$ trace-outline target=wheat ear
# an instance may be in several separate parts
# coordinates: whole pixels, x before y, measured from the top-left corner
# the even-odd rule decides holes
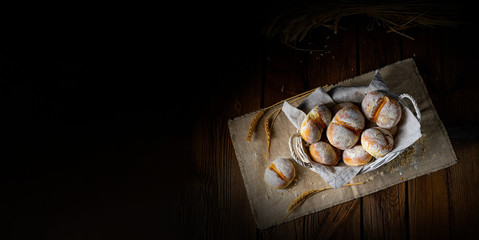
[[[290,213],[280,222],[282,223],[293,213],[295,209],[296,209],[300,206],[310,197],[322,191],[333,188],[331,187],[327,187],[325,188],[309,190],[300,195],[299,197],[294,200],[292,204],[288,207],[288,211],[290,211]],[[358,185],[366,183],[364,182],[358,182],[360,183],[355,183],[347,184],[341,187]]]
[[[271,141],[271,130],[270,125],[272,121],[271,116],[270,114],[266,119],[264,123],[264,128],[266,133],[267,143],[266,156],[266,160],[268,157],[269,149]]]
[[[254,131],[255,131],[257,124],[262,116],[263,116],[265,112],[271,108],[272,108],[281,104],[285,101],[287,101],[293,99],[295,99],[291,102],[301,99],[308,95],[316,89],[312,89],[305,92],[286,99],[278,102],[268,107],[262,109],[256,114],[251,123],[249,129],[247,138],[247,142],[250,142]],[[298,98],[296,99],[293,98]]]
[[[251,141],[252,135],[260,118],[263,116],[266,110],[267,109],[262,109],[256,114],[252,121],[250,125],[249,132],[248,130],[247,142],[249,142]]]

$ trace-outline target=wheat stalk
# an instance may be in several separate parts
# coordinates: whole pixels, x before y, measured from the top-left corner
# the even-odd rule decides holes
[[[274,122],[281,111],[281,109],[276,109],[276,110],[268,115],[265,121],[265,129],[267,140],[266,159],[268,158],[269,151],[271,143],[271,129],[274,123]],[[274,118],[273,116],[274,113]]]
[[[264,122],[264,127],[266,134],[267,141],[266,158],[267,159],[269,151],[270,144],[271,140],[271,128],[270,130],[271,119],[269,115]]]
[[[290,215],[310,197],[322,191],[333,188],[331,187],[324,187],[326,188],[308,190],[295,199],[292,204],[288,207],[288,211],[290,211],[290,213],[282,220],[280,224],[284,222]],[[366,183],[364,182],[358,182],[360,183],[355,183],[347,184],[341,187],[358,185]]]
[[[252,120],[249,128],[247,138],[246,137],[247,142],[250,142],[253,134],[259,121],[262,117],[268,110],[281,104],[285,101],[290,101],[290,103],[303,99],[317,89],[315,88],[288,98],[284,100],[278,102],[268,107],[261,109],[255,116]],[[267,140],[266,159],[268,158],[271,141],[272,127],[276,119],[281,111],[280,107],[273,112],[268,115],[267,116],[264,123],[264,127],[266,135]],[[326,84],[323,88],[327,86]]]
[[[247,142],[249,142],[251,141],[252,135],[260,118],[263,116],[266,110],[267,109],[262,109],[256,114],[252,121],[250,125],[249,132],[248,130]]]
[[[339,23],[342,19],[349,16],[360,15],[368,16],[379,24],[382,24],[387,28],[386,33],[393,32],[405,37],[414,39],[400,31],[413,27],[456,26],[463,22],[463,5],[450,3],[423,1],[419,0],[403,2],[398,1],[394,2],[369,4],[356,3],[338,0],[327,3],[315,3],[301,4],[294,7],[293,6],[278,13],[276,17],[265,30],[266,37],[279,37],[281,41],[300,50],[305,50],[293,45],[304,40],[307,35],[315,28],[322,27],[332,29],[335,35],[341,27]]]
[[[316,89],[317,88],[315,88],[291,97],[284,100],[278,102],[268,107],[261,109],[255,116],[252,120],[248,131],[247,141],[250,142],[252,138],[252,136],[256,128],[257,124],[266,111],[281,104],[285,101],[288,101],[292,99],[291,103],[296,101],[302,99],[307,96]],[[276,119],[276,118],[278,114],[277,114],[274,119]],[[279,109],[276,111],[280,111]]]

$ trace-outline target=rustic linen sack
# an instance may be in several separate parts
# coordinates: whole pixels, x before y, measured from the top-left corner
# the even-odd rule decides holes
[[[291,152],[295,160],[301,165],[308,168],[317,173],[332,187],[336,189],[347,183],[363,169],[373,170],[390,161],[400,154],[403,150],[411,145],[421,137],[420,123],[408,108],[402,105],[403,111],[402,119],[398,126],[398,133],[394,140],[394,148],[386,156],[379,158],[363,166],[353,167],[345,165],[342,161],[336,166],[325,166],[310,160],[308,154],[303,154],[299,158],[294,151],[294,147],[290,143]],[[372,91],[383,91],[395,96],[389,89],[378,71],[376,71],[375,75],[368,86],[335,87],[327,92],[320,88],[316,90],[303,101],[297,108],[292,106],[287,102],[284,103],[282,109],[286,116],[299,132],[301,124],[307,113],[313,108],[319,105],[323,105],[331,107],[339,103],[346,102],[361,103],[365,95]],[[298,145],[302,145],[299,134],[295,134],[290,139],[291,143],[294,137],[298,138]],[[299,146],[302,150],[307,152],[307,147]]]
[[[383,67],[379,71],[390,90],[396,93],[408,93],[417,101],[421,116],[421,127],[422,137],[393,160],[378,169],[355,176],[350,182],[366,182],[365,184],[328,190],[320,192],[309,198],[288,217],[288,221],[379,191],[410,179],[448,167],[456,163],[457,159],[443,125],[437,114],[413,59],[408,59],[403,61]],[[264,170],[275,159],[280,157],[291,158],[288,141],[291,135],[297,130],[284,113],[280,113],[272,127],[271,146],[268,159],[265,157],[267,141],[265,132],[260,125],[253,135],[251,142],[246,141],[251,120],[256,116],[256,111],[229,120],[230,135],[242,176],[254,219],[259,229],[264,229],[279,224],[288,213],[287,208],[299,195],[309,190],[322,188],[330,186],[320,175],[307,168],[301,166],[291,159],[296,169],[296,177],[292,184],[283,190],[276,190],[269,187],[263,181]],[[339,86],[369,86],[376,72],[370,72],[341,82],[333,86],[324,87],[325,91],[330,93],[331,88]],[[297,101],[291,105],[298,107]]]

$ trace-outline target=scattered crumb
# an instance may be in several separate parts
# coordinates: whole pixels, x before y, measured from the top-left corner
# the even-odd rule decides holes
[[[324,194],[320,197],[324,200],[325,199],[327,195],[325,194]]]
[[[384,172],[382,171],[378,173],[382,176],[384,176]]]

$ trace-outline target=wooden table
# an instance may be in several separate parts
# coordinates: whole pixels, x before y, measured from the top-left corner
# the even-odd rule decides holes
[[[437,239],[471,239],[479,233],[479,173],[479,138],[478,134],[479,112],[479,82],[477,78],[479,63],[477,41],[479,37],[471,35],[467,24],[457,28],[411,29],[404,32],[416,40],[411,40],[394,33],[385,33],[385,29],[379,26],[370,31],[366,29],[368,19],[358,17],[342,23],[347,30],[341,31],[336,35],[330,33],[327,43],[322,42],[327,31],[319,30],[304,41],[311,49],[324,49],[328,52],[304,51],[292,48],[274,39],[266,39],[261,35],[239,28],[239,34],[226,35],[222,42],[219,57],[213,61],[217,73],[209,85],[202,89],[207,97],[203,99],[201,113],[195,123],[192,141],[194,166],[191,170],[191,181],[179,195],[182,207],[180,221],[185,226],[190,226],[194,237],[210,239]],[[257,230],[251,212],[242,178],[227,127],[227,120],[270,105],[286,98],[316,87],[330,84],[368,72],[397,61],[411,57],[415,59],[435,107],[448,132],[458,159],[457,165],[397,185],[384,190],[298,219],[267,230]]]
[[[102,17],[89,25],[85,22],[92,16],[83,11],[78,16],[69,11],[47,23],[40,21],[51,14],[39,11],[42,16],[29,19],[19,16],[4,25],[16,27],[16,34],[4,34],[4,39],[13,37],[12,43],[4,44],[0,53],[2,127],[0,133],[2,139],[0,177],[0,213],[4,221],[1,239],[240,239],[471,239],[479,233],[479,122],[478,39],[474,24],[465,24],[458,28],[410,29],[404,32],[416,39],[413,41],[393,33],[387,33],[379,26],[368,32],[365,26],[370,19],[356,18],[339,23],[346,29],[324,41],[325,29],[315,32],[303,42],[302,48],[327,49],[327,53],[295,50],[274,39],[267,39],[259,32],[269,12],[256,1],[232,1],[210,6],[202,0],[190,5],[180,1],[179,8],[154,8],[155,14],[140,13],[138,18],[131,15],[131,8],[123,11],[97,9]],[[410,57],[414,58],[439,115],[448,130],[458,161],[456,165],[387,189],[263,231],[257,231],[227,127],[228,119],[268,106],[286,98],[316,87],[334,83]],[[28,24],[19,28],[10,24],[25,20]],[[122,16],[107,16],[107,12],[117,13]]]

